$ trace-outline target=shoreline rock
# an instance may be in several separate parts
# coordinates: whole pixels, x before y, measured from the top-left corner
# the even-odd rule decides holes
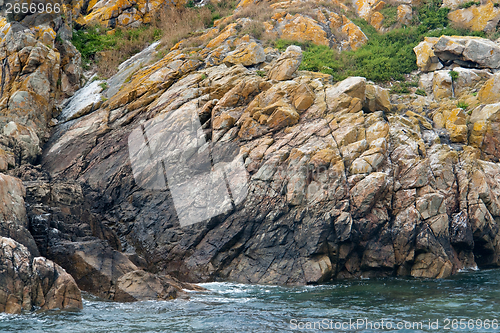
[[[0,312],[14,313],[19,314],[24,310],[30,311],[37,308],[42,310],[61,309],[71,310],[82,309],[82,303],[81,294],[73,278],[63,269],[58,265],[42,257],[33,257],[26,247],[9,238],[0,237]]]

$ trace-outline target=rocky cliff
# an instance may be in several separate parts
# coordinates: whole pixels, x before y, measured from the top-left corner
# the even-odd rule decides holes
[[[406,95],[390,89],[392,82],[375,83],[357,75],[335,83],[329,74],[300,70],[306,54],[295,44],[282,51],[268,46],[252,34],[241,34],[253,20],[238,15],[251,3],[242,1],[232,16],[215,22],[213,27],[179,42],[165,54],[157,42],[121,65],[113,77],[82,82],[79,52],[53,29],[20,28],[21,24],[4,22],[0,56],[2,66],[0,172],[0,197],[1,236],[13,238],[32,252],[54,261],[70,274],[79,288],[110,300],[168,299],[183,295],[183,289],[200,289],[186,282],[229,280],[246,283],[313,284],[340,278],[390,276],[444,278],[461,270],[500,266],[500,189],[499,94],[500,45],[486,38],[452,36],[428,37],[414,48],[418,70],[408,75],[418,87],[412,87]],[[339,50],[356,50],[367,42],[367,35],[346,16],[340,15],[344,6],[382,32],[408,24],[414,12],[409,4],[398,4],[396,20],[383,23],[385,3],[358,3],[335,3],[325,8],[294,14],[296,3],[272,2],[273,14],[265,23],[267,34],[301,43],[309,42]],[[134,22],[148,22],[141,3],[126,5],[101,1],[74,5],[76,23],[84,25],[95,19],[114,28],[131,9],[141,12]],[[63,33],[67,24],[58,25]]]

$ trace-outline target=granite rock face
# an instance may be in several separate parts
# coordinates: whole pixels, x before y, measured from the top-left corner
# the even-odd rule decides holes
[[[493,136],[496,118],[488,110],[473,117],[465,113],[447,111],[446,96],[442,97],[442,106],[422,100],[395,102],[384,89],[356,76],[332,85],[328,77],[300,71],[276,81],[273,74],[266,78],[240,64],[228,67],[224,64],[199,69],[179,49],[172,52],[156,63],[144,68],[97,110],[58,130],[44,151],[43,166],[55,182],[70,178],[83,185],[85,200],[95,202],[91,212],[116,233],[123,251],[136,253],[144,258],[151,273],[167,273],[183,281],[197,282],[219,280],[230,280],[248,283],[298,284],[319,283],[335,278],[396,275],[422,277],[445,277],[463,268],[497,266],[499,250],[496,201],[498,162],[493,151],[498,146]],[[457,94],[484,83],[490,76],[478,70],[463,71]],[[142,149],[146,144],[136,130],[141,124],[150,141],[151,154]],[[271,74],[286,61],[273,59],[263,67]],[[172,170],[183,170],[181,180],[169,178]],[[165,133],[180,134],[178,142],[169,141]],[[174,65],[183,69],[181,74],[167,74]],[[191,190],[192,196],[181,197],[177,189]],[[485,122],[490,130],[481,132],[476,122]],[[165,174],[157,169],[158,161],[163,161]],[[199,223],[182,223],[187,216]],[[161,73],[170,79],[156,82]],[[190,124],[201,129],[191,133]],[[233,195],[224,196],[228,187]],[[55,156],[64,162],[55,164]],[[289,59],[285,52],[279,59]],[[205,186],[210,178],[213,186]]]
[[[4,18],[0,18],[0,29],[4,31],[0,36],[0,75],[1,79],[0,88],[0,172],[29,163],[35,163],[40,156],[43,143],[49,138],[49,124],[52,118],[57,116],[56,104],[79,88],[82,71],[80,54],[72,44],[64,39],[56,40],[56,32],[49,26],[42,26],[29,29],[17,22],[7,23]]]
[[[362,30],[341,13],[354,6],[357,14],[381,32],[389,29],[381,12],[384,6],[398,6],[395,27],[411,22],[413,13],[410,4],[358,1],[354,3],[312,4],[306,12],[297,12],[297,2],[265,2],[265,21],[239,16],[256,4],[251,1],[241,1],[234,14],[214,22],[214,26],[180,41],[166,53],[157,51],[157,43],[120,66],[116,76],[90,83],[81,89],[80,55],[68,41],[71,30],[64,26],[24,28],[18,24],[0,21],[0,53],[2,81],[0,97],[0,232],[29,248],[2,237],[6,287],[0,297],[2,311],[15,312],[39,306],[43,309],[79,307],[78,288],[114,302],[185,297],[184,289],[202,290],[190,283],[222,280],[290,285],[316,284],[339,278],[394,276],[442,278],[468,268],[500,266],[500,177],[500,123],[496,69],[500,68],[500,49],[495,42],[475,37],[454,37],[427,38],[415,48],[420,79],[420,94],[398,95],[360,76],[333,83],[330,75],[299,70],[303,55],[299,46],[289,46],[283,54],[242,31],[250,31],[261,23],[266,36],[326,46],[338,50],[355,50],[368,41]],[[109,27],[133,27],[149,21],[161,2],[84,1],[72,1],[74,17],[79,25],[99,23]],[[28,276],[26,288],[16,289],[19,271]],[[73,96],[69,102],[59,109],[61,98]],[[20,262],[8,253],[18,250]]]

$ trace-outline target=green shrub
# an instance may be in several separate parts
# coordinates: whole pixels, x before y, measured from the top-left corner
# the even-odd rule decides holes
[[[458,79],[459,75],[459,73],[453,70],[449,71],[449,74],[452,80],[452,82],[454,82]]]
[[[435,29],[446,28],[448,25],[449,21],[447,16],[450,10],[449,8],[441,8],[442,2],[434,0],[427,0],[418,10],[418,18],[420,22],[418,29],[419,34],[423,34],[430,31]]]
[[[396,23],[397,23],[397,7],[391,6],[387,6],[380,10],[380,12],[384,17],[383,23],[383,27],[388,28],[392,26]]]
[[[342,80],[349,76],[362,76],[374,81],[403,80],[403,75],[417,69],[416,58],[412,48],[417,45],[420,40],[416,33],[416,27],[396,29],[384,34],[379,33],[373,28],[364,30],[369,39],[367,44],[355,51],[339,52],[326,46],[278,40],[274,44],[278,49],[283,50],[289,45],[294,44],[301,46],[303,50],[303,59],[300,70],[316,71],[332,75],[335,81]]]
[[[266,76],[266,72],[261,70],[257,70],[256,73],[257,75],[261,77],[265,77]]]
[[[427,92],[426,94],[425,90],[421,89],[417,89],[415,93],[418,95],[423,96],[427,96]]]
[[[457,108],[467,109],[469,106],[466,102],[460,101],[459,101],[456,106],[457,106]]]
[[[88,69],[88,62],[94,58],[95,54],[106,49],[113,49],[117,44],[117,37],[114,35],[107,35],[101,27],[97,26],[93,26],[83,30],[78,30],[74,32],[71,42],[80,52],[82,57],[83,67]]]
[[[410,93],[410,91],[406,82],[397,82],[391,87],[390,92],[390,93],[399,94],[405,94]]]
[[[481,5],[481,3],[476,1],[469,1],[465,3],[460,5],[459,6],[460,9],[465,9],[473,6],[477,6]]]
[[[107,82],[103,82],[98,85],[104,90],[105,90],[109,87],[108,86]]]

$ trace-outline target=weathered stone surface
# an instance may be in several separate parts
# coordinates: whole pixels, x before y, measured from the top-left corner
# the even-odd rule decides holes
[[[428,72],[438,70],[442,68],[443,66],[439,59],[435,54],[433,48],[435,44],[440,39],[436,38],[432,38],[426,37],[424,41],[419,44],[413,49],[416,55],[417,59],[417,65],[422,72]]]
[[[73,0],[71,8],[72,14],[78,24],[83,25],[99,25],[112,28],[119,27],[137,27],[144,23],[150,23],[153,18],[155,12],[163,8],[166,2],[158,0],[147,1],[143,0],[133,1],[95,1]],[[187,3],[184,1],[172,1],[167,4],[177,7],[182,7]]]
[[[329,45],[329,42],[327,34],[315,20],[309,17],[298,14],[292,16],[288,13],[284,21],[280,24],[280,28],[277,28],[281,31],[280,36],[282,39],[300,42],[312,42],[319,45]]]
[[[451,11],[448,15],[449,20],[461,27],[475,31],[484,31],[488,32],[494,30],[500,20],[500,9],[494,6],[494,2],[487,2],[478,6],[474,5],[467,8]]]
[[[427,95],[432,95],[437,101],[445,98],[452,97],[458,98],[462,97],[466,98],[470,97],[471,91],[476,91],[484,86],[486,81],[493,83],[487,80],[493,77],[489,70],[483,69],[474,69],[468,68],[456,67],[452,70],[458,73],[458,78],[453,82],[449,70],[439,70],[421,75],[419,82],[419,87],[426,91]],[[478,93],[478,99],[480,98]]]
[[[255,21],[234,15],[215,22],[215,27],[180,42],[164,57],[156,60],[153,45],[148,62],[128,72],[122,67],[117,75],[130,80],[116,80],[106,92],[107,101],[98,101],[63,124],[52,121],[53,135],[44,147],[41,167],[19,166],[20,162],[36,161],[40,152],[35,149],[45,142],[45,126],[23,121],[20,108],[2,121],[0,168],[25,181],[30,228],[40,252],[72,273],[80,287],[106,299],[126,301],[183,297],[182,288],[188,288],[174,279],[196,282],[228,280],[246,283],[301,284],[319,283],[342,277],[387,276],[445,277],[463,268],[500,266],[497,219],[500,215],[498,175],[498,118],[495,104],[483,105],[473,94],[492,74],[485,69],[495,65],[496,46],[484,39],[452,37],[429,39],[416,50],[420,69],[429,72],[445,64],[448,69],[424,75],[421,81],[429,96],[394,95],[358,76],[333,84],[328,75],[297,70],[301,55],[295,46],[283,53],[271,48],[263,49],[257,40],[241,32]],[[348,19],[319,4],[308,13],[290,14],[297,4],[284,2],[269,5],[275,11],[264,25],[266,37],[312,42],[341,50],[355,49],[366,42],[366,35]],[[382,9],[385,3],[359,2],[358,12],[384,32]],[[117,12],[102,21],[130,26],[139,21],[138,10],[116,4]],[[22,67],[31,72],[53,49],[39,47],[36,52],[12,53],[26,58]],[[39,30],[32,39],[26,37],[24,43],[35,49],[38,38],[50,41],[51,32]],[[18,89],[8,97],[19,106],[29,90]],[[457,107],[456,96],[470,104],[471,115]],[[406,4],[401,4],[401,22],[409,19]],[[111,7],[110,3],[90,6],[97,19],[98,6]],[[459,78],[451,83],[450,68],[459,72]],[[67,73],[79,77],[69,60]],[[240,13],[252,2],[240,2]]]
[[[400,24],[404,25],[408,25],[411,23],[413,16],[412,10],[412,6],[407,4],[402,4],[397,7],[397,19]]]
[[[443,36],[434,44],[433,49],[434,53],[442,60],[447,61],[455,61],[459,63],[463,62],[468,65],[483,68],[500,68],[500,46],[494,42],[490,40],[478,37],[471,37]]]
[[[450,138],[452,142],[467,142],[467,136],[468,132],[466,124],[466,116],[462,108],[457,108],[452,110],[450,114],[447,118],[445,125],[446,129],[450,132]]]
[[[292,15],[285,12],[279,12],[272,16],[271,21],[265,22],[266,26],[266,32],[280,38],[300,42],[311,42],[315,44],[328,46],[332,45],[341,50],[356,50],[367,42],[368,39],[364,32],[344,15],[333,12],[325,8],[324,11],[318,11],[316,19],[306,15],[298,14]],[[286,9],[295,3],[278,2],[270,6],[276,9],[281,8]],[[339,2],[340,7],[344,6],[347,9],[345,5]]]
[[[492,104],[500,102],[500,74],[498,73],[492,77],[482,86],[477,95],[479,101],[484,104]]]
[[[0,170],[10,169],[26,163],[34,163],[40,155],[41,151],[40,147],[47,138],[47,132],[48,124],[55,115],[55,105],[64,97],[70,96],[80,85],[80,80],[82,71],[80,54],[72,44],[66,41],[55,41],[56,32],[50,27],[35,27],[25,30],[19,23],[7,23],[3,28],[5,33],[0,34],[0,60],[3,64],[0,69],[0,74],[2,81],[0,92],[0,136],[15,139],[6,145],[4,140],[0,144],[0,149],[9,154],[8,159],[0,152]],[[12,24],[17,27],[10,28]]]
[[[173,299],[179,296],[186,296],[182,289],[193,289],[202,290],[202,288],[180,282],[170,277],[159,274],[152,274],[138,268],[126,255],[111,248],[105,242],[98,240],[83,242],[58,242],[49,249],[49,256],[54,258],[55,262],[60,262],[74,278],[80,288],[102,298],[117,301],[164,300]]]
[[[187,283],[182,283],[167,275],[152,274],[143,270],[135,270],[121,276],[116,282],[116,291],[114,297],[114,301],[125,301],[164,300],[169,300],[181,297],[187,298],[187,294],[182,290],[184,289],[202,291],[206,289]]]
[[[392,106],[390,101],[389,94],[388,90],[376,85],[366,85],[366,97],[365,104],[367,109],[372,112],[379,111],[390,111]]]
[[[500,121],[500,103],[496,103],[477,107],[472,113],[470,119],[472,129],[470,134],[469,141],[473,147],[481,148],[481,151],[487,156],[497,162],[500,155],[499,149],[500,145],[499,139]]]
[[[341,100],[346,95],[351,98],[349,101],[350,104],[354,98],[358,99],[362,103],[364,103],[365,97],[366,83],[366,79],[361,77],[350,77],[338,83],[332,87],[328,87],[325,92],[326,98],[326,102],[328,106],[331,110],[335,110],[338,107],[339,103],[342,104]]]
[[[263,49],[261,45],[253,42],[246,45],[244,44],[240,45],[237,49],[231,52],[225,57],[223,61],[230,64],[241,64],[245,66],[249,66],[261,63],[265,61],[266,57]]]
[[[38,308],[42,310],[61,309],[82,309],[82,304],[81,293],[72,277],[58,265],[42,257],[33,257],[26,247],[9,238],[0,236],[0,312],[15,313],[21,313],[22,310],[32,310]]]
[[[276,63],[271,70],[269,74],[269,78],[280,81],[285,80],[291,79],[294,73],[298,68],[302,60],[302,51],[300,47],[292,45],[288,47],[284,53],[279,57]]]
[[[38,249],[32,236],[28,230],[28,220],[26,212],[24,199],[25,195],[25,189],[20,179],[19,179],[0,173],[0,236],[11,238],[27,247],[30,252],[35,256],[39,255]]]
[[[351,196],[353,199],[353,204],[356,210],[357,215],[362,215],[373,207],[378,196],[380,196],[385,189],[386,185],[387,175],[383,173],[372,173],[354,186],[351,191]]]
[[[433,84],[432,88],[434,99],[441,99],[453,96],[454,92],[454,83],[450,74],[450,71],[445,70],[441,70],[433,73],[434,75],[432,83]]]
[[[496,256],[476,257],[457,214],[465,210],[469,216],[473,242],[479,244],[480,236],[498,213],[492,197],[497,185],[485,186],[469,173],[486,169],[468,149],[454,150],[439,140],[444,130],[446,139],[464,143],[469,139],[466,113],[455,109],[456,101],[446,104],[448,113],[442,122],[443,129],[437,129],[431,115],[445,112],[427,104],[433,114],[414,109],[412,103],[394,105],[377,87],[366,84],[366,79],[354,77],[335,84],[300,71],[293,80],[275,81],[260,77],[242,66],[219,65],[205,68],[198,73],[193,69],[161,86],[150,100],[144,102],[143,109],[132,116],[125,110],[136,101],[121,98],[122,92],[137,89],[133,82],[126,84],[116,96],[111,96],[107,105],[119,105],[109,118],[104,116],[106,107],[76,120],[69,129],[58,131],[44,152],[43,164],[55,181],[69,177],[86,184],[84,199],[107,203],[93,208],[91,212],[118,235],[122,249],[143,256],[151,273],[166,273],[181,280],[196,282],[228,279],[246,283],[301,284],[322,282],[339,277],[402,275],[444,277],[466,267],[499,264]],[[233,204],[205,221],[181,227],[173,193],[165,187],[145,189],[135,177],[128,151],[128,135],[147,119],[190,113],[199,117],[204,139],[187,144],[186,165],[205,165],[202,152],[214,142],[236,144],[244,166],[248,190],[243,200]],[[108,274],[101,281],[108,281],[100,292],[112,299],[118,294],[117,281],[126,274],[132,274],[124,280],[134,281],[138,265],[130,266],[117,277]],[[462,73],[464,92],[488,77],[480,71],[471,69]],[[159,74],[167,63],[173,69],[172,58],[144,71],[143,82]],[[470,118],[475,123],[485,119],[493,123],[494,119],[475,110]],[[477,205],[471,195],[472,186],[482,192],[476,196],[489,204]],[[495,249],[495,236],[480,243]],[[207,201],[201,196],[188,202],[202,206]],[[65,245],[70,249],[86,241],[81,239]],[[111,253],[121,257],[116,249],[100,250],[96,253]],[[153,169],[147,169],[144,178],[154,180]],[[151,277],[160,286],[159,278],[140,272],[148,282]],[[228,187],[241,183],[241,179],[229,178]],[[155,295],[169,295],[159,287],[154,289]],[[56,155],[70,163],[54,163]],[[182,127],[187,119],[181,117],[175,124]],[[487,178],[496,184],[495,176]]]

